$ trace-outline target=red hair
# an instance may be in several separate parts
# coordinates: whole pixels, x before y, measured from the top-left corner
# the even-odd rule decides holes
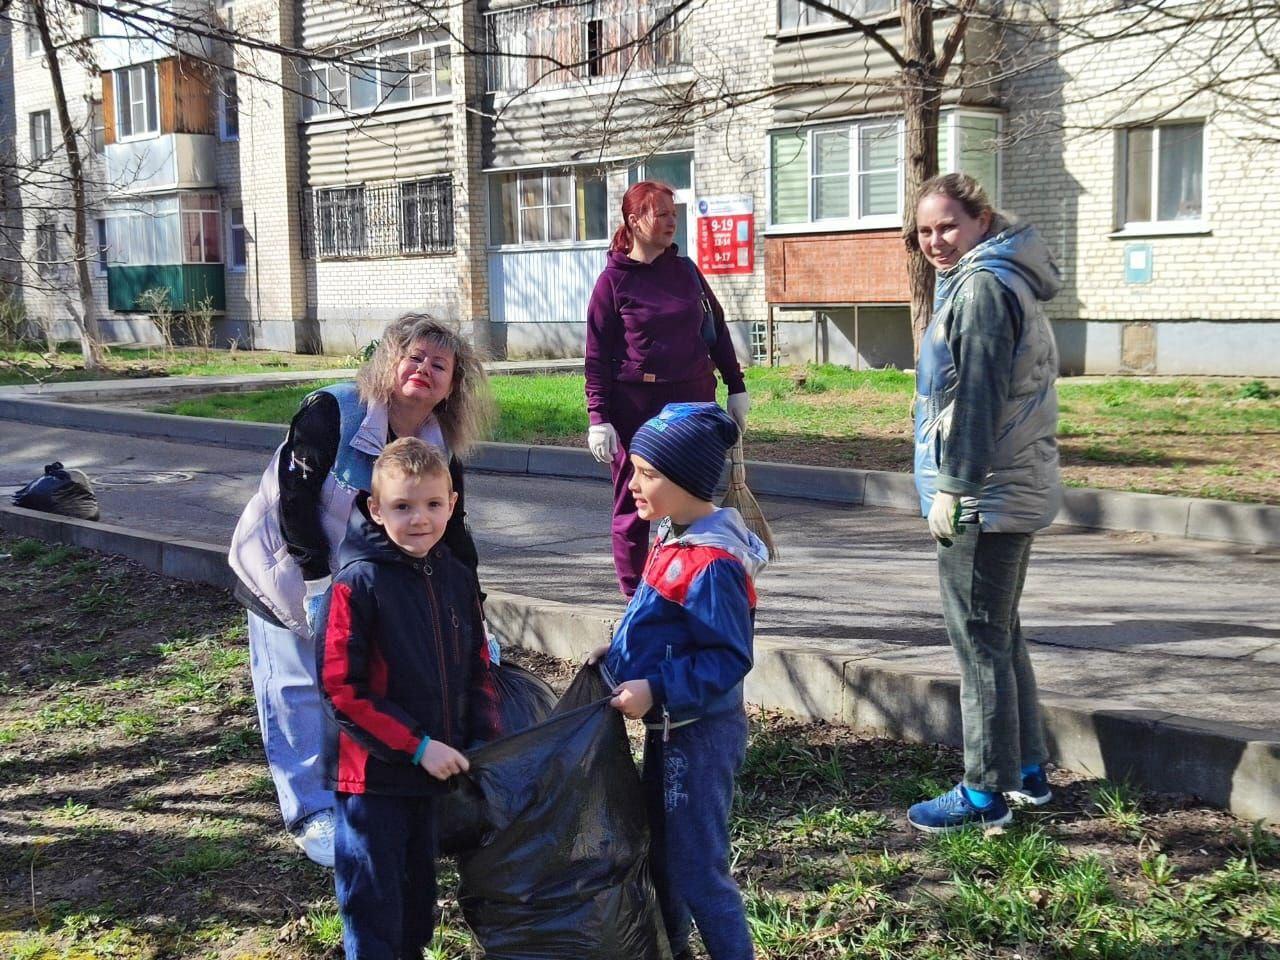
[[[614,233],[610,247],[610,251],[629,252],[634,244],[634,238],[628,224],[630,216],[644,216],[652,213],[657,199],[665,195],[674,203],[675,199],[674,190],[666,184],[657,181],[645,180],[633,184],[624,194],[621,205],[622,223]]]

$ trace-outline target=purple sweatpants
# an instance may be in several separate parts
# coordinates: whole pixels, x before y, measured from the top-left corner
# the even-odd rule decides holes
[[[614,491],[613,517],[611,527],[613,553],[617,577],[622,593],[629,599],[637,589],[647,553],[650,524],[637,515],[634,501],[628,488],[633,472],[628,452],[634,434],[643,423],[660,412],[668,402],[710,402],[715,400],[716,380],[713,373],[696,380],[671,383],[644,383],[614,382],[610,396],[609,420],[618,434],[619,449],[611,465]]]

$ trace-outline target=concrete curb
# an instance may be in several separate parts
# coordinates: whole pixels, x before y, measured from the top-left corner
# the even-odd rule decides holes
[[[1072,528],[1146,532],[1163,536],[1235,543],[1258,547],[1280,547],[1280,507],[1087,488],[1067,488],[1055,525]],[[284,439],[285,426],[182,416],[0,395],[0,418],[48,426],[84,429],[169,440],[192,440],[215,445],[271,451]],[[911,474],[753,461],[748,463],[749,482],[753,493],[855,506],[876,506],[907,511],[918,511],[918,501]],[[596,462],[584,448],[482,442],[468,459],[470,468],[492,472],[608,481],[609,468]]]
[[[1041,697],[1053,760],[1066,768],[1116,780],[1128,779],[1148,790],[1194,794],[1241,817],[1280,822],[1280,743],[1271,731],[1130,707],[1124,704],[1045,691]],[[807,719],[839,722],[865,733],[899,739],[962,745],[957,676],[908,667],[871,657],[854,658],[768,640],[756,642],[756,663],[745,688],[748,701]],[[8,534],[66,543],[124,556],[165,575],[229,589],[234,583],[224,547],[151,535],[137,530],[87,522],[0,505],[0,525]],[[610,639],[621,614],[608,608],[567,604],[493,591],[485,604],[492,629],[503,641],[573,661]]]

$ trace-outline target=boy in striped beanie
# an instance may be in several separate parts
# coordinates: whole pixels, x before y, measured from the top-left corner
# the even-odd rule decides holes
[[[729,869],[729,819],[735,776],[745,756],[748,726],[743,703],[743,680],[751,668],[756,595],[753,581],[768,560],[765,544],[748,531],[736,509],[716,507],[711,500],[728,451],[739,435],[735,422],[715,403],[672,403],[638,429],[629,448],[634,471],[630,486],[641,519],[660,522],[640,583],[610,644],[594,651],[589,662],[602,658],[616,682],[612,705],[630,718],[644,720],[647,730],[642,778],[651,827],[651,856],[656,887],[674,959],[687,958],[690,921],[695,921],[712,960],[748,960],[754,955],[741,896]]]

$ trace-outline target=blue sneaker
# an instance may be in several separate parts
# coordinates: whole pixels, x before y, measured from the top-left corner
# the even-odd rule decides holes
[[[1012,814],[1002,795],[996,794],[989,806],[979,809],[970,802],[961,785],[957,784],[953,789],[933,799],[913,805],[908,812],[908,821],[911,826],[928,833],[946,833],[970,827],[994,827],[1008,823],[1012,818]]]
[[[1025,775],[1022,780],[1021,788],[1011,791],[1006,794],[1010,802],[1016,805],[1026,805],[1041,806],[1048,803],[1053,797],[1043,766],[1035,772]]]

